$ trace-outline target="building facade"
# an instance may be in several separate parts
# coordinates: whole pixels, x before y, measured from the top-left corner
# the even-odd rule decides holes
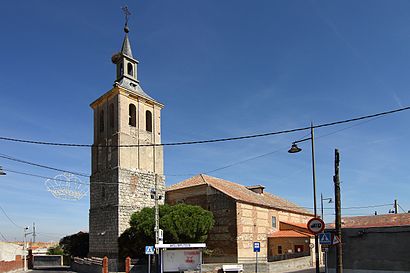
[[[200,206],[212,212],[215,219],[215,224],[208,236],[207,247],[210,251],[209,255],[204,258],[205,263],[241,263],[254,262],[255,256],[253,249],[253,242],[260,242],[259,262],[270,261],[271,257],[281,255],[275,252],[280,245],[283,249],[282,257],[286,259],[285,254],[290,254],[296,252],[305,252],[307,257],[313,254],[309,246],[313,236],[307,232],[307,221],[313,217],[312,213],[283,198],[264,192],[264,186],[258,185],[248,187],[222,179],[201,174],[188,179],[167,188],[166,193],[166,203],[171,204],[183,203]],[[286,229],[288,233],[294,231],[298,236],[282,236],[277,241],[278,235]]]
[[[399,214],[392,214],[368,216],[346,217],[342,218],[342,238],[341,238],[343,250],[343,272],[350,273],[363,273],[378,272],[382,273],[389,272],[395,272],[399,273],[410,272],[410,253],[408,250],[408,244],[410,244],[410,213],[403,213]],[[328,264],[330,273],[336,272],[336,247],[330,247],[328,254]],[[331,225],[327,232],[333,232],[332,228],[335,225]]]
[[[92,174],[90,178],[90,209],[89,213],[90,255],[99,257],[106,256],[116,258],[118,254],[118,247],[117,238],[128,228],[131,214],[145,207],[153,207],[154,203],[150,196],[150,192],[154,189],[160,195],[164,196],[163,157],[163,148],[154,144],[161,144],[161,111],[163,105],[149,96],[143,90],[138,79],[138,62],[133,56],[128,35],[128,26],[124,27],[125,35],[120,52],[112,56],[112,61],[116,67],[114,87],[90,104],[94,113],[94,139],[92,149]]]

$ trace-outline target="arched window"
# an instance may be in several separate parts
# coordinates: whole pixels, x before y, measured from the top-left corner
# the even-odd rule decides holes
[[[104,130],[104,110],[101,110],[100,113],[99,122],[99,126],[100,132],[103,132]]]
[[[146,112],[146,131],[152,132],[152,114],[148,109]]]
[[[109,107],[109,122],[110,126],[109,124],[110,128],[112,128],[113,130],[114,126],[114,106],[112,102]]]
[[[119,76],[122,76],[123,74],[124,68],[123,67],[123,63],[122,62],[120,63]]]
[[[133,76],[133,65],[130,63],[128,63],[127,66],[127,71],[128,75]]]
[[[136,108],[134,104],[129,104],[129,125],[133,127],[136,127]]]

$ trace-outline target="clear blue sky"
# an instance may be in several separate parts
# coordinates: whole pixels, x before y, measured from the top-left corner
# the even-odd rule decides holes
[[[134,55],[140,62],[138,76],[146,93],[166,105],[162,113],[162,142],[170,142],[229,137],[302,127],[374,113],[410,105],[410,1],[243,1],[197,1],[187,0],[171,1],[141,1],[128,2],[132,15],[130,19],[130,37]],[[119,7],[127,3],[123,1],[8,1],[1,4],[0,28],[1,136],[57,142],[92,143],[92,112],[89,104],[112,87],[116,69],[109,58],[121,48],[124,18]],[[327,198],[333,195],[334,148],[339,148],[341,155],[342,207],[391,204],[396,198],[403,209],[410,210],[409,156],[410,110],[363,123],[355,123],[316,130],[317,187]],[[305,137],[308,131],[291,134],[231,142],[165,148],[165,171],[167,186],[180,181],[193,174],[202,173],[249,158],[276,151],[272,154],[208,174],[246,185],[263,184],[268,191],[307,207],[312,207],[311,157],[309,143],[300,144],[304,152],[292,155],[287,153],[291,142]],[[89,195],[76,203],[53,198],[44,185],[45,180],[9,172],[0,178],[0,206],[19,227],[36,223],[40,241],[56,240],[65,235],[88,229]],[[90,174],[90,152],[88,148],[70,148],[38,146],[0,141],[0,153],[50,166]],[[0,159],[2,168],[47,176],[56,176],[56,172]],[[9,240],[22,239],[22,229],[14,226],[0,210],[0,232]],[[391,206],[343,210],[344,215],[371,215],[376,209],[380,214],[387,213]],[[326,210],[326,221],[332,221],[332,210]]]

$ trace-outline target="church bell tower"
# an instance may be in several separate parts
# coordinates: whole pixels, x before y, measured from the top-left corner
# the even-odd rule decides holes
[[[112,60],[116,67],[116,77],[113,88],[91,103],[94,114],[94,139],[92,149],[92,174],[90,178],[90,196],[89,229],[90,241],[89,256],[106,257],[118,258],[118,247],[117,238],[128,228],[131,214],[145,207],[154,207],[154,201],[150,196],[151,189],[155,189],[163,197],[165,189],[163,171],[163,148],[155,145],[161,143],[161,111],[163,105],[145,93],[141,87],[138,77],[138,62],[133,55],[128,35],[129,29],[126,22],[124,30],[125,35],[120,52],[113,55]]]

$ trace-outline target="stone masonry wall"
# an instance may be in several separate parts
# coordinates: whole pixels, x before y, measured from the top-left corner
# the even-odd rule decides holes
[[[120,180],[119,189],[119,236],[129,227],[129,223],[132,213],[139,211],[145,207],[154,207],[155,201],[150,197],[151,189],[155,189],[155,174],[151,172],[133,171],[125,169],[120,169],[119,174],[119,182]],[[163,197],[159,200],[159,204],[163,204],[165,197],[165,190],[164,177],[159,175],[157,183],[157,191],[159,196]]]

